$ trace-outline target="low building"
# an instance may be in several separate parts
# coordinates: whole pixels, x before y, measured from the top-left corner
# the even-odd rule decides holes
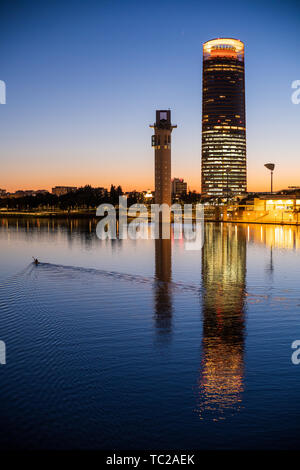
[[[97,188],[93,188],[102,195],[106,194],[104,193],[107,192],[107,189],[103,187],[95,187]]]
[[[177,178],[173,178],[172,181],[172,195],[171,196],[181,198],[179,197],[187,193],[187,184],[183,179]]]
[[[10,197],[17,198],[22,198],[35,195],[35,191],[33,190],[18,190],[14,193],[10,194]]]
[[[34,193],[34,195],[45,195],[49,194],[49,191],[44,189],[40,189],[42,190],[36,190]]]
[[[290,224],[300,224],[300,195],[270,194],[266,196],[256,197],[252,200],[244,201],[237,205],[229,205],[223,208],[223,221],[230,221],[254,223]]]
[[[74,192],[78,189],[77,187],[61,186],[54,186],[56,187],[52,188],[52,194],[53,194],[59,197],[60,196],[73,192]]]
[[[4,197],[8,194],[7,193],[5,189],[0,189],[0,197]]]
[[[286,189],[280,190],[277,194],[289,195],[293,195],[300,196],[300,187],[298,186],[290,186]]]

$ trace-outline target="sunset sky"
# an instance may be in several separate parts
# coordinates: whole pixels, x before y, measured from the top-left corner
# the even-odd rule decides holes
[[[200,190],[201,135],[202,43],[216,37],[233,37],[245,42],[248,185],[249,191],[269,189],[269,175],[263,164],[270,161],[275,163],[275,190],[300,183],[300,105],[291,103],[292,82],[300,79],[300,1],[221,1],[207,2],[187,0],[133,1],[127,0],[17,1],[1,2],[0,61],[0,79],[7,83],[7,105],[0,105],[0,152],[1,158],[0,187],[12,191],[19,189],[48,189],[56,185],[80,186],[86,184],[108,187],[112,184],[121,184],[124,190],[153,188],[154,159],[149,126],[155,119],[155,109],[172,109],[172,122],[178,125],[173,134],[172,159],[172,176],[185,178],[190,189]]]

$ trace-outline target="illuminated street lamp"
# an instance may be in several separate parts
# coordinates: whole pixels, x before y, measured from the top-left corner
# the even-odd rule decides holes
[[[273,172],[275,168],[275,164],[271,163],[268,163],[264,165],[265,167],[271,171],[271,195],[273,192]]]

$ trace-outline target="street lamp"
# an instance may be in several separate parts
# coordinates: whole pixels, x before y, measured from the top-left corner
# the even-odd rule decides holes
[[[268,163],[264,165],[265,167],[271,171],[271,195],[273,192],[273,172],[275,168],[275,164],[271,163]]]

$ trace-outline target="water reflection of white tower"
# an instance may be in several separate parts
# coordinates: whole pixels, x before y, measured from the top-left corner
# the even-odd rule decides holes
[[[205,242],[202,253],[203,308],[203,330],[202,357],[200,385],[201,394],[199,408],[200,413],[208,410],[213,413],[215,419],[220,418],[225,409],[236,409],[241,401],[241,393],[243,389],[244,365],[244,308],[246,261],[246,238],[243,227],[235,227],[231,225],[222,224],[217,226],[213,224],[206,224]]]
[[[170,333],[172,326],[172,297],[170,284],[172,276],[172,255],[171,238],[165,239],[161,238],[155,239],[155,279],[156,277],[155,286],[155,325],[158,333],[162,335]]]

